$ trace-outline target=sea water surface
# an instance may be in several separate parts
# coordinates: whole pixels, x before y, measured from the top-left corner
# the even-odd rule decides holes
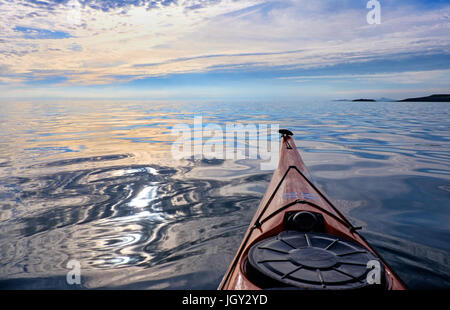
[[[223,127],[227,124],[275,124],[294,131],[298,148],[316,183],[354,224],[363,226],[362,233],[410,288],[450,288],[450,103],[350,102],[305,101],[285,102],[231,101],[106,101],[68,100],[30,101],[11,100],[0,102],[0,289],[216,289],[234,254],[271,178],[272,171],[260,170],[261,160],[175,160],[170,150],[177,137],[170,133],[175,124],[192,124],[195,116],[202,116],[204,125],[215,123]],[[66,280],[70,260],[79,261],[81,268],[81,284],[69,285]]]

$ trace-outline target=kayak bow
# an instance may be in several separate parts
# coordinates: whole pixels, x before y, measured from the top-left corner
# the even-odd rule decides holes
[[[404,284],[392,271],[386,263],[357,231],[361,227],[354,227],[310,180],[310,175],[302,160],[289,130],[284,129],[280,130],[282,137],[279,162],[266,192],[255,214],[239,248],[220,284],[218,289],[231,290],[287,289],[332,289],[336,290],[349,289],[383,289],[398,290],[405,289]]]

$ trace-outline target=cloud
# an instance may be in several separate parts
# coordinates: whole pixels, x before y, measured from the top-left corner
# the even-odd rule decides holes
[[[99,10],[104,12],[108,12],[121,9],[125,11],[133,7],[143,7],[150,9],[163,8],[172,5],[177,5],[179,1],[175,0],[103,0],[49,0],[45,1],[35,0],[24,0],[23,2],[32,7],[37,8],[41,8],[49,10],[56,10],[63,6],[70,6],[79,5],[83,7],[88,7],[95,10]],[[194,8],[207,6],[213,3],[219,2],[221,0],[198,0],[196,1],[183,1],[190,3],[188,7]]]
[[[166,60],[162,62],[154,63],[134,64],[134,67],[148,67],[181,62],[186,62],[186,61],[203,59],[218,58],[223,58],[228,57],[232,58],[243,57],[266,56],[277,55],[284,55],[298,53],[303,50],[293,50],[291,51],[267,52],[242,53],[232,54],[216,54],[204,55],[188,57],[183,57],[172,59]]]
[[[0,22],[0,65],[8,66],[8,73],[0,72],[0,79],[5,83],[27,83],[31,80],[51,82],[52,78],[56,85],[95,85],[121,83],[163,76],[189,74],[212,74],[217,71],[237,72],[243,75],[258,71],[258,75],[273,78],[308,75],[343,75],[358,74],[359,78],[378,83],[390,80],[405,85],[419,76],[409,76],[405,80],[393,73],[411,71],[419,72],[436,70],[437,64],[426,59],[450,54],[450,19],[450,4],[421,1],[382,1],[382,21],[380,25],[368,25],[365,18],[367,11],[364,2],[327,0],[323,1],[296,0],[276,1],[252,0],[239,1],[227,0],[158,1],[142,0],[81,0],[18,0],[0,2],[3,17]],[[371,70],[372,78],[360,73],[365,70]],[[439,77],[430,75],[430,81]],[[331,69],[327,74],[323,68]]]
[[[342,80],[351,82],[356,80],[359,81],[381,83],[379,82],[387,83],[406,84],[404,85],[423,84],[429,82],[435,83],[437,80],[442,82],[438,84],[447,84],[450,79],[450,68],[445,70],[437,70],[415,71],[398,72],[388,73],[378,73],[356,74],[346,74],[324,75],[309,75],[297,76],[281,77],[278,79],[283,79],[292,80],[298,82],[304,82],[314,80]]]
[[[83,50],[82,46],[76,43],[72,43],[68,48],[68,50],[76,52],[81,52]]]

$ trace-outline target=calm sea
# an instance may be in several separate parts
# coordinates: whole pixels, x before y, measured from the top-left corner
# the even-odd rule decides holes
[[[361,232],[410,288],[450,288],[450,103],[343,102],[309,101],[299,102],[171,101],[6,101],[0,102],[0,289],[51,289],[104,288],[137,289],[215,289],[233,256],[267,186],[273,172],[260,169],[260,160],[175,160],[170,150],[177,136],[171,135],[171,128],[178,124],[192,124],[195,116],[202,116],[204,125],[213,123],[224,127],[226,123],[256,124],[278,124],[293,131],[300,152],[316,183],[354,224],[364,226]],[[72,259],[81,263],[81,285],[71,285],[66,282],[67,264]]]

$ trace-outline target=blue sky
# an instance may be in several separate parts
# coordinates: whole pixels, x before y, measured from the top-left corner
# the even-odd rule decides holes
[[[61,31],[43,29],[26,27],[20,26],[16,26],[15,28],[14,26],[14,31],[19,32],[23,34],[22,37],[26,39],[61,39],[68,38],[72,37],[68,33]]]
[[[0,98],[116,98],[167,99],[212,98],[269,99],[382,97],[398,98],[450,92],[450,1],[431,1],[381,0],[381,24],[368,24],[366,18],[369,11],[366,0],[325,0],[321,1],[291,0],[276,1],[188,0],[166,1],[130,0],[111,1],[101,0],[19,0],[15,1],[0,1],[0,9],[3,17],[0,23]]]

